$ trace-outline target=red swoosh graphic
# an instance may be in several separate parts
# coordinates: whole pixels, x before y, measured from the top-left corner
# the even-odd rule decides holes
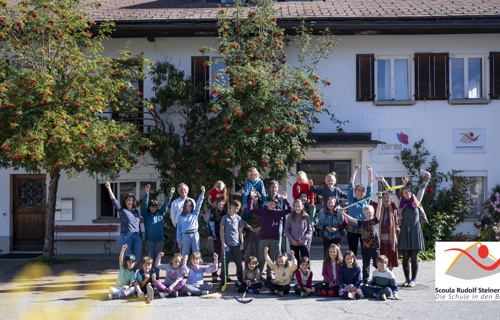
[[[452,248],[445,250],[446,251],[444,252],[452,250],[458,251],[468,256],[471,260],[473,262],[479,267],[484,270],[491,271],[496,269],[500,264],[500,260],[498,260],[493,264],[490,266],[486,266],[481,263],[478,261],[467,252],[462,249],[458,248]]]
[[[472,141],[476,141],[477,140],[479,136],[478,136],[474,138],[469,137],[469,135],[465,133],[461,133],[462,135],[466,137],[470,140]]]

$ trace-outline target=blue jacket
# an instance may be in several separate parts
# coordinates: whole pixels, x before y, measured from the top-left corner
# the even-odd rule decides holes
[[[244,190],[242,201],[243,205],[247,205],[249,196],[250,195],[250,191],[254,189],[261,195],[262,204],[264,207],[267,203],[267,196],[263,181],[259,178],[258,178],[254,181],[251,180],[247,178],[245,181]]]
[[[204,198],[204,195],[200,195],[196,203],[194,211],[187,213],[186,216],[179,215],[177,219],[176,238],[177,242],[180,243],[182,239],[182,235],[187,231],[198,230],[198,218]]]
[[[347,224],[347,220],[338,212],[335,214],[325,213],[324,208],[320,210],[318,222],[316,226],[318,229],[323,230],[323,237],[330,240],[341,237],[341,231],[345,228]],[[338,230],[334,232],[329,232],[326,228],[327,226],[336,228]]]
[[[171,200],[172,196],[170,192],[159,209],[154,214],[149,211],[149,193],[146,193],[143,200],[141,211],[144,220],[145,234],[145,240],[148,241],[159,242],[164,240],[164,217]]]
[[[356,199],[354,196],[354,188],[353,183],[348,183],[348,189],[347,196],[348,204],[350,205],[358,201],[361,202],[349,208],[348,209],[348,215],[356,219],[361,220],[366,220],[365,215],[364,217],[363,209],[365,206],[370,204],[370,199],[365,199],[372,195],[372,187],[367,185],[366,192],[366,197],[362,202],[361,199]],[[349,220],[349,224],[359,230],[358,225],[350,221]]]

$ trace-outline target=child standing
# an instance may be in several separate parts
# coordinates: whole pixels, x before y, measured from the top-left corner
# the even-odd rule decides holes
[[[242,201],[243,205],[243,209],[245,209],[248,202],[248,198],[252,190],[257,191],[261,196],[261,203],[258,204],[261,206],[265,206],[267,203],[267,196],[263,181],[260,179],[260,175],[258,171],[255,167],[252,167],[247,170],[247,179],[245,180],[244,191]]]
[[[312,233],[312,226],[310,218],[308,213],[304,210],[304,206],[301,200],[298,199],[293,202],[293,211],[291,215],[286,219],[285,228],[285,232],[288,240],[290,244],[290,248],[294,253],[296,257],[302,259],[302,257],[309,257],[308,243],[311,241]]]
[[[327,255],[327,251],[331,244],[339,245],[342,239],[341,231],[345,229],[347,225],[347,221],[338,210],[337,201],[335,197],[331,197],[326,199],[324,208],[320,210],[318,223],[317,228],[323,231],[323,246],[326,257]]]
[[[287,254],[285,253],[279,255],[275,263],[271,260],[268,254],[269,248],[265,246],[264,251],[264,255],[266,263],[275,274],[275,279],[273,280],[269,279],[265,280],[265,284],[268,289],[274,294],[281,296],[289,293],[290,289],[290,285],[291,279],[293,274],[297,268],[297,261],[295,258],[294,253],[295,252],[291,251],[291,255],[292,265],[289,267]]]
[[[205,188],[203,185],[201,188],[201,193],[196,203],[196,208],[193,201],[187,198],[184,202],[182,213],[177,217],[176,240],[181,251],[182,256],[187,256],[190,252],[195,252],[199,251],[200,241],[199,243],[198,224],[198,218],[204,198]]]
[[[373,273],[370,285],[363,285],[361,288],[365,296],[371,297],[382,300],[386,300],[386,298],[392,298],[395,300],[399,300],[398,295],[398,289],[395,278],[394,274],[387,268],[388,264],[388,259],[385,255],[380,255],[377,260],[377,269]]]
[[[264,248],[268,247],[270,254],[274,259],[277,253],[279,240],[279,230],[280,220],[289,213],[291,212],[291,206],[288,200],[286,199],[287,195],[284,190],[282,194],[285,203],[288,209],[286,210],[276,210],[276,202],[273,200],[269,200],[267,208],[253,210],[253,201],[250,202],[249,215],[256,215],[260,217],[261,227],[261,231],[260,246],[259,250],[261,255],[261,259],[264,258]],[[261,260],[259,263],[261,269],[261,273],[265,261]],[[268,266],[267,277],[270,281],[271,274]]]
[[[221,253],[220,223],[222,218],[226,213],[226,202],[221,198],[216,200],[215,207],[211,209],[210,214],[209,220],[208,239],[209,241],[213,242],[213,248],[215,253]],[[212,282],[216,282],[218,277],[217,273],[213,273],[212,276],[213,277]]]
[[[372,205],[368,205],[363,208],[363,212],[367,220],[359,220],[346,215],[343,209],[341,212],[348,220],[357,224],[360,228],[362,241],[362,249],[361,249],[363,264],[363,283],[367,285],[370,269],[370,259],[372,259],[375,268],[377,267],[376,262],[377,259],[380,254],[379,247],[379,243],[377,229],[377,225],[379,222],[381,206],[378,206],[376,215],[374,217],[374,209]],[[380,198],[382,198],[379,192]]]
[[[219,180],[215,183],[213,188],[209,190],[208,195],[209,204],[213,207],[215,207],[215,204],[217,200],[221,199],[225,202],[223,203],[228,203],[229,199],[229,193],[224,183],[224,182]]]
[[[262,287],[262,285],[260,282],[261,277],[259,269],[257,267],[259,263],[257,258],[255,256],[251,256],[247,261],[246,267],[243,273],[243,280],[238,288],[238,292],[243,294],[247,289],[249,293],[259,294]]]
[[[128,255],[124,257],[124,254],[127,248],[127,244],[124,244],[119,255],[119,272],[117,281],[114,287],[110,287],[108,295],[109,299],[118,299],[123,297],[127,297],[131,295],[136,291],[134,285],[136,282],[136,277],[135,273],[133,269],[136,263],[136,259],[134,255]]]
[[[323,279],[324,284],[320,291],[320,295],[324,297],[326,296],[333,297],[338,296],[338,292],[340,287],[339,282],[339,274],[342,264],[342,258],[340,248],[335,244],[331,244],[328,248],[327,255],[323,261],[323,265],[322,270]]]
[[[310,261],[308,257],[302,257],[300,261],[299,269],[295,270],[295,276],[297,280],[297,284],[294,287],[295,293],[299,296],[304,297],[312,295],[319,295],[322,284],[320,283],[313,284],[312,281],[313,276],[313,272],[309,269],[310,265]]]
[[[184,258],[181,273],[188,274],[185,287],[184,285],[183,290],[188,296],[195,295],[199,296],[204,295],[208,295],[212,287],[212,282],[203,282],[203,277],[204,273],[212,273],[217,271],[218,267],[218,256],[215,252],[213,255],[214,262],[210,265],[203,265],[202,257],[200,252],[192,252],[189,258],[189,265],[187,265],[188,258],[186,255]]]
[[[260,239],[261,222],[259,216],[253,214],[249,215],[248,211],[246,208],[243,213],[243,223],[245,231],[244,237],[245,247],[245,260],[248,260],[254,253],[258,260],[261,261],[261,255],[259,251]],[[260,196],[256,191],[252,191],[250,196],[249,201],[253,201],[253,208],[258,210],[258,203]]]
[[[221,287],[225,285],[229,261],[231,257],[236,265],[237,273],[237,281],[236,285],[238,288],[242,278],[243,271],[242,264],[242,251],[244,250],[243,227],[242,218],[236,213],[240,210],[241,204],[238,200],[235,200],[231,203],[229,212],[222,217],[220,224],[220,233],[222,250],[222,254],[226,254],[225,262],[221,274]]]
[[[164,255],[164,253],[160,252],[157,257],[156,262],[156,269],[166,270],[166,274],[163,284],[158,280],[154,281],[155,286],[158,290],[160,292],[160,296],[164,295],[165,297],[170,295],[177,298],[179,294],[179,291],[183,288],[187,281],[184,279],[184,275],[181,271],[182,257],[180,253],[175,253],[170,260],[170,264],[161,264],[161,259]]]
[[[361,270],[357,263],[356,257],[352,251],[348,250],[344,255],[343,260],[343,264],[340,269],[339,276],[339,282],[340,286],[339,290],[339,294],[342,298],[346,299],[350,299],[354,300],[361,299],[363,296],[362,290],[360,288],[361,282]]]
[[[313,204],[315,203],[314,198],[314,194],[311,190],[311,186],[307,177],[306,173],[303,171],[298,171],[296,177],[296,181],[293,186],[292,189],[292,195],[294,200],[299,199],[301,193],[305,193],[310,203]]]
[[[160,208],[158,201],[154,200],[150,200],[149,196],[151,185],[147,184],[145,187],[145,193],[141,210],[144,221],[145,233],[145,243],[148,257],[155,257],[163,250],[164,242],[164,217],[175,190],[173,186]],[[159,279],[159,270],[155,268],[156,276]]]
[[[334,197],[338,203],[342,199],[347,199],[347,194],[334,185],[337,183],[335,175],[335,171],[331,173],[326,175],[324,183],[325,181],[326,186],[321,188],[316,188],[313,183],[309,178],[310,188],[312,192],[317,194],[323,198],[323,201],[331,197]]]
[[[141,269],[137,271],[136,276],[137,283],[136,284],[136,290],[139,298],[143,299],[145,298],[151,301],[154,299],[154,290],[152,286],[156,280],[156,276],[153,266],[152,268],[153,260],[150,256],[146,256],[141,259]]]

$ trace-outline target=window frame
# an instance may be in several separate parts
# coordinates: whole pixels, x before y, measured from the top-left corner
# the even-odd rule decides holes
[[[145,178],[136,179],[118,180],[110,182],[111,188],[117,200],[121,203],[123,195],[130,193],[128,192],[122,193],[122,184],[126,184],[135,183],[135,187],[133,187],[134,193],[138,202],[138,209],[145,193],[144,185],[151,184],[150,195],[153,199],[155,194],[162,194],[159,192],[160,184],[159,180]],[[98,194],[97,200],[96,221],[109,220],[114,220],[119,219],[117,212],[110,198],[107,190],[104,185],[107,180],[98,181],[98,186],[97,190]],[[105,209],[108,214],[111,210],[111,214],[103,215]]]
[[[482,200],[478,203],[474,203],[474,207],[476,211],[475,213],[469,213],[465,218],[472,218],[476,219],[483,215],[483,214],[487,214],[487,209],[483,204],[488,200],[487,179],[487,171],[463,171],[456,174],[457,177],[464,178],[478,178],[482,179],[482,191],[478,194],[482,195]],[[467,195],[464,196],[464,201],[468,200],[467,199]],[[470,200],[468,201],[472,201],[472,194],[470,194]],[[452,187],[455,182],[451,179]],[[470,193],[470,188],[469,191]]]
[[[380,55],[375,58],[374,70],[375,74],[374,78],[375,102],[386,102],[390,101],[399,102],[411,101],[412,92],[411,91],[412,86],[411,83],[411,63],[410,65],[411,57],[408,55]],[[407,99],[396,100],[395,97],[395,72],[395,60],[407,60],[407,72],[406,76],[407,80]],[[383,60],[390,60],[390,98],[382,100],[378,98],[378,90],[379,86],[378,77],[380,72],[379,67],[378,61]]]
[[[489,67],[489,91],[490,89],[489,95],[490,99],[500,99],[500,52],[490,52],[488,57]]]
[[[485,100],[485,82],[486,78],[485,71],[485,55],[481,54],[451,54],[449,60],[450,58],[449,69],[449,101],[464,100]],[[480,68],[480,96],[476,98],[472,98],[468,97],[469,89],[468,91],[470,81],[468,68],[470,60],[474,58],[480,58],[481,63]],[[463,59],[463,86],[462,91],[463,97],[457,98],[453,97],[453,59]]]

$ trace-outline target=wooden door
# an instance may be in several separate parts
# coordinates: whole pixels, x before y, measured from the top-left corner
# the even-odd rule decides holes
[[[15,175],[13,179],[13,228],[13,250],[20,251],[37,251],[43,249],[45,233],[46,209],[46,175]]]

